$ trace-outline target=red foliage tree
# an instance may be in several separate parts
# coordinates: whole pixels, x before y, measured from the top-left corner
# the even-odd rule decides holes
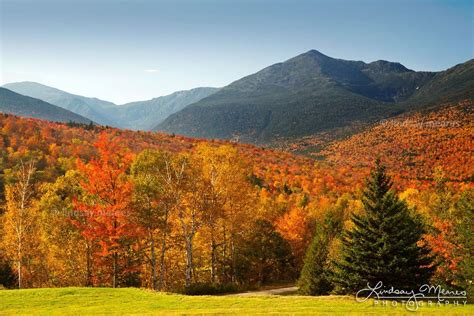
[[[99,250],[91,254],[102,258],[105,265],[111,268],[111,283],[113,287],[117,287],[119,273],[124,272],[127,267],[119,267],[121,255],[126,252],[126,247],[130,244],[129,240],[135,236],[137,232],[129,220],[129,214],[132,190],[132,184],[126,175],[133,157],[120,146],[118,139],[109,139],[103,133],[95,144],[98,151],[98,157],[93,159],[86,163],[78,158],[77,165],[78,169],[83,176],[83,180],[80,184],[86,195],[80,199],[75,198],[74,205],[80,213],[80,218],[74,221],[75,225],[80,229],[83,236],[94,246],[100,245]]]

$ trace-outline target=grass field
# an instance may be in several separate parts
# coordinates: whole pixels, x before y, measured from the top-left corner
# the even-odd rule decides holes
[[[250,297],[222,296],[187,296],[172,294],[155,293],[150,291],[131,288],[116,289],[106,288],[60,288],[52,289],[0,290],[0,315],[22,314],[53,315],[127,314],[131,315],[188,314],[231,314],[246,315],[250,314],[319,315],[330,315],[334,314],[349,315],[474,315],[474,305],[461,306],[421,307],[417,313],[407,311],[403,306],[393,307],[374,306],[372,302],[358,303],[351,297],[328,296],[324,297],[278,296]]]

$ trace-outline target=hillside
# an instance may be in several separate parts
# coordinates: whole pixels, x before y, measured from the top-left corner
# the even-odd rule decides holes
[[[412,166],[408,163],[401,163],[411,155],[405,154],[399,142],[409,143],[412,130],[407,129],[404,125],[388,124],[392,128],[384,130],[390,137],[386,139],[378,134],[387,123],[379,124],[377,128],[357,135],[347,140],[334,142],[322,152],[317,153],[312,157],[324,158],[317,161],[307,156],[293,154],[285,151],[259,147],[247,144],[241,144],[220,140],[209,140],[142,131],[125,130],[96,126],[91,130],[51,122],[46,124],[42,121],[11,116],[0,115],[0,149],[6,150],[6,146],[11,146],[13,150],[21,150],[23,144],[28,144],[29,149],[40,150],[45,157],[52,155],[50,161],[73,160],[78,156],[88,158],[96,151],[93,145],[102,133],[120,140],[121,144],[132,152],[137,153],[145,149],[160,149],[175,153],[193,151],[196,146],[203,143],[213,146],[228,145],[237,149],[241,157],[253,165],[255,177],[268,192],[277,195],[281,193],[290,194],[289,199],[297,200],[304,194],[318,195],[322,192],[351,192],[361,185],[362,181],[378,152],[382,153],[385,162],[391,167],[400,167],[399,172],[405,176],[396,178],[396,184],[400,187],[423,185],[431,182],[432,158],[440,155],[439,165],[445,170],[458,169],[454,174],[448,173],[452,180],[457,181],[464,179],[468,182],[473,173],[472,164],[460,163],[472,161],[472,157],[468,156],[472,144],[466,137],[473,133],[472,126],[472,102],[464,102],[459,105],[447,106],[442,114],[432,112],[430,117],[438,117],[445,121],[444,115],[449,115],[449,121],[455,121],[454,128],[426,129],[417,133],[422,138],[429,132],[429,143],[423,140],[417,150],[418,160],[429,156],[427,167],[419,164]],[[458,155],[455,165],[449,158]],[[372,138],[373,143],[358,141]],[[423,120],[422,113],[415,116]],[[419,169],[424,171],[420,172],[407,172]],[[38,131],[43,137],[37,139]],[[428,116],[425,120],[431,121]],[[298,151],[305,148],[294,149]],[[450,150],[437,150],[443,148]]]
[[[113,118],[109,115],[109,111],[107,109],[115,107],[115,104],[95,98],[89,98],[73,94],[54,88],[34,82],[18,82],[4,85],[3,87],[20,94],[41,100],[73,112],[103,125],[113,125],[115,126]]]
[[[78,123],[89,124],[92,120],[81,116],[72,112],[40,100],[19,94],[4,88],[0,88],[0,112],[8,114],[12,114],[20,116],[37,118],[51,121],[64,122],[74,122]]]
[[[400,178],[423,179],[429,180],[433,179],[433,172],[436,167],[441,167],[447,179],[455,181],[473,182],[474,163],[472,135],[474,135],[474,103],[471,99],[454,104],[446,104],[437,110],[417,112],[382,121],[362,132],[354,135],[344,140],[331,143],[326,149],[312,155],[318,156],[335,165],[351,169],[367,169],[372,163],[374,157],[379,156],[387,163],[389,168],[393,170],[398,170]]]
[[[13,150],[22,150],[22,144],[28,144],[29,148],[43,152],[44,156],[53,156],[52,161],[64,159],[73,160],[77,156],[89,159],[96,150],[93,145],[103,133],[112,138],[120,139],[121,144],[132,152],[137,153],[145,149],[160,149],[174,153],[191,151],[199,144],[205,143],[213,146],[228,145],[237,149],[242,157],[253,164],[255,175],[264,181],[266,188],[272,191],[280,192],[284,185],[295,187],[295,191],[302,191],[300,187],[302,183],[312,182],[313,178],[326,176],[337,177],[337,171],[331,171],[323,174],[320,169],[315,167],[314,159],[282,151],[260,148],[252,145],[231,143],[219,140],[211,141],[203,139],[192,138],[142,131],[123,130],[101,126],[94,126],[93,130],[76,127],[71,127],[65,124],[41,121],[12,116],[0,115],[0,150],[6,150],[6,146],[11,146]],[[341,178],[338,180],[334,180],[334,184],[348,189],[351,187],[344,185],[350,181]],[[305,190],[309,192],[313,190],[318,191],[319,184],[312,186],[307,186]],[[39,140],[36,136],[38,132],[43,135]],[[56,145],[51,147],[51,143]]]
[[[455,66],[445,71],[437,73],[433,78],[414,93],[412,97],[407,100],[403,103],[406,108],[410,109],[424,107],[431,105],[437,105],[450,102],[455,102],[467,99],[474,99],[474,58],[464,63]]]
[[[330,58],[315,49],[286,61],[270,66],[254,74],[234,82],[212,95],[171,116],[161,124],[157,126],[157,130],[198,137],[227,139],[238,138],[245,142],[266,143],[281,137],[299,137],[349,125],[355,122],[369,122],[382,117],[392,116],[403,111],[403,107],[395,106],[395,102],[405,101],[434,77],[436,73],[412,71],[397,63],[379,61],[368,63]]]
[[[206,97],[214,93],[218,90],[217,88],[203,87],[184,91],[180,91],[164,96],[145,101],[140,101],[128,103],[117,107],[114,111],[120,127],[128,128],[136,130],[150,130],[158,124],[165,120],[168,116],[181,110],[190,104],[197,102]]]

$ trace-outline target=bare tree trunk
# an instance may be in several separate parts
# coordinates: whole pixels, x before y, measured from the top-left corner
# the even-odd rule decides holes
[[[116,288],[117,284],[117,264],[118,262],[117,253],[118,252],[114,251],[113,256],[113,270],[112,287],[115,288]]]
[[[191,235],[186,237],[186,263],[185,280],[185,284],[187,288],[191,285],[193,274],[194,267],[193,264],[193,236]]]
[[[156,262],[155,243],[155,242],[152,230],[151,232],[150,230],[151,249],[151,255],[152,275],[152,286],[153,290],[157,291],[157,279]]]
[[[262,286],[263,282],[263,265],[265,265],[261,262],[258,262],[258,287]]]
[[[164,285],[165,271],[165,264],[167,245],[168,227],[168,223],[169,209],[165,207],[165,215],[163,225],[163,230],[161,244],[160,265],[160,272],[158,290],[162,290]]]
[[[221,272],[222,280],[226,280],[226,271],[227,253],[227,242],[226,227],[227,226],[223,225],[223,238],[222,257],[222,263]]]
[[[158,290],[162,290],[164,285],[165,269],[165,264],[166,246],[167,248],[166,242],[166,238],[167,234],[165,231],[164,234],[161,245],[160,265],[160,273]]]
[[[21,263],[22,254],[21,251],[22,244],[21,246],[21,241],[19,238],[18,243],[17,252],[18,260],[17,265],[18,283],[18,288],[20,289],[22,288],[22,284]]]
[[[114,249],[113,254],[113,270],[112,287],[115,288],[117,287],[118,271],[118,254],[117,249]],[[115,217],[113,225],[114,227],[114,232],[115,232],[118,226],[117,220]]]
[[[214,236],[214,232],[212,232],[211,237],[211,246],[210,244],[211,250],[211,282],[214,283],[215,283],[216,279],[216,251],[217,247]]]
[[[234,283],[236,279],[235,274],[236,259],[235,250],[234,236],[232,232],[231,235],[230,245],[231,249],[231,282]]]
[[[91,247],[89,243],[89,242],[86,241],[86,251],[87,259],[86,257],[87,263],[87,267],[86,286],[88,287],[93,285],[92,278],[92,258]]]

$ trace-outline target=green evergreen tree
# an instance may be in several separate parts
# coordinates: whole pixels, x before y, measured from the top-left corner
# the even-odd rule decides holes
[[[316,231],[311,244],[307,251],[304,261],[304,263],[298,283],[299,293],[303,295],[327,295],[334,288],[330,278],[331,263],[329,259],[330,248],[331,242],[342,232],[344,213],[344,208],[337,207],[329,210],[323,222],[317,225]]]
[[[467,291],[467,296],[470,303],[474,302],[474,235],[473,231],[474,223],[474,190],[471,189],[464,192],[456,204],[456,207],[453,215],[455,219],[455,233],[453,243],[456,244],[457,254],[462,259],[455,274],[456,276],[454,283],[460,288]]]
[[[303,295],[325,295],[333,288],[327,274],[326,270],[328,266],[327,262],[329,251],[329,240],[324,234],[323,229],[318,227],[315,235],[305,257],[304,263],[298,283],[299,293]]]
[[[419,217],[411,214],[406,204],[398,198],[395,192],[391,190],[392,184],[390,177],[386,174],[384,166],[377,159],[376,166],[367,180],[362,199],[365,212],[360,215],[352,214],[353,229],[344,233],[341,259],[335,263],[335,271],[334,280],[338,286],[338,292],[352,294],[366,287],[369,283],[372,287],[382,280],[384,288],[390,288],[410,290],[416,290],[423,284],[428,283],[433,271],[432,262],[428,249],[418,245],[424,231],[422,222]]]

